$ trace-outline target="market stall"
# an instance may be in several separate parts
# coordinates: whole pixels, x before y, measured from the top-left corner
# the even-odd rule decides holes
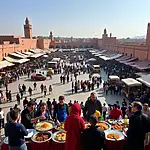
[[[108,78],[108,83],[113,86],[118,85],[120,81],[120,78],[118,76],[114,75],[110,75]]]
[[[40,122],[36,124],[35,129],[32,129],[28,130],[28,134],[29,133],[25,138],[26,138],[26,142],[28,149],[29,150],[65,150],[65,145],[66,133],[64,130],[64,123],[62,123],[59,127],[55,126],[54,122],[50,121],[43,121],[45,122]],[[117,150],[123,150],[125,145],[126,139],[126,133],[128,125],[128,120],[125,124],[125,120],[110,120],[112,119],[105,121],[101,121],[97,123],[98,128],[99,128],[105,132],[105,139],[106,137],[105,144],[105,149],[103,150]],[[1,147],[1,150],[9,150],[8,142],[8,138],[6,137],[4,140],[4,142]],[[145,147],[145,150],[149,150],[150,148],[150,143],[149,145]],[[90,124],[89,123],[85,123],[86,128],[88,128]]]
[[[127,79],[123,79],[121,80],[123,84],[123,92],[127,98],[129,97],[132,92],[135,96],[138,95],[138,92],[141,91],[142,84],[136,80],[132,78],[125,78]]]

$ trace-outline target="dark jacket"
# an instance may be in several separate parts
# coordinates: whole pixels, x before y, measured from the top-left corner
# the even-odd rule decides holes
[[[82,150],[94,150],[98,149],[101,150],[104,146],[105,133],[97,128],[96,126],[92,126],[84,130],[81,136]]]
[[[129,150],[144,150],[144,145],[145,133],[149,132],[150,131],[150,127],[149,120],[148,116],[145,115],[140,111],[136,112],[130,117],[129,123],[129,127],[127,133],[127,139],[126,148],[124,149]]]
[[[100,111],[101,114],[102,112],[102,106],[100,101],[96,99],[93,103],[91,100],[92,99],[88,99],[85,104],[85,106],[83,112],[84,118],[86,118],[88,122],[90,116],[94,114],[96,110]]]

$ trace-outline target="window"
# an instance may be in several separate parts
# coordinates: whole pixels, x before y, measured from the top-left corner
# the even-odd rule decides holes
[[[132,57],[132,54],[129,55]]]
[[[5,54],[5,58],[7,56],[6,52]]]

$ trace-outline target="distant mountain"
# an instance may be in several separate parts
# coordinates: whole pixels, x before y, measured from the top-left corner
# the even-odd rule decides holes
[[[132,37],[132,39],[145,39],[147,37],[145,36],[134,36],[136,37]]]

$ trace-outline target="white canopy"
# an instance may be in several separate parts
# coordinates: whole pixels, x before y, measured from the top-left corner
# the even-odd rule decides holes
[[[96,73],[91,75],[93,76],[91,77],[95,77],[100,78],[100,74]]]
[[[17,57],[19,59],[20,59],[27,58],[19,54],[15,53],[9,53],[10,56]]]
[[[142,84],[136,80],[132,78],[125,78],[127,79],[122,79],[121,81],[128,86],[141,86]]]
[[[118,76],[114,75],[110,75],[109,78],[111,80],[120,80],[120,78]]]
[[[150,87],[150,74],[146,75],[144,75],[140,78],[135,79],[142,83],[149,87]]]
[[[6,60],[2,61],[0,61],[0,69],[11,66],[14,66],[14,64],[9,62]]]
[[[21,64],[30,60],[31,59],[14,59],[8,56],[3,58],[12,63],[17,63]]]
[[[54,58],[53,57],[52,62],[58,62],[62,59],[60,58]]]

